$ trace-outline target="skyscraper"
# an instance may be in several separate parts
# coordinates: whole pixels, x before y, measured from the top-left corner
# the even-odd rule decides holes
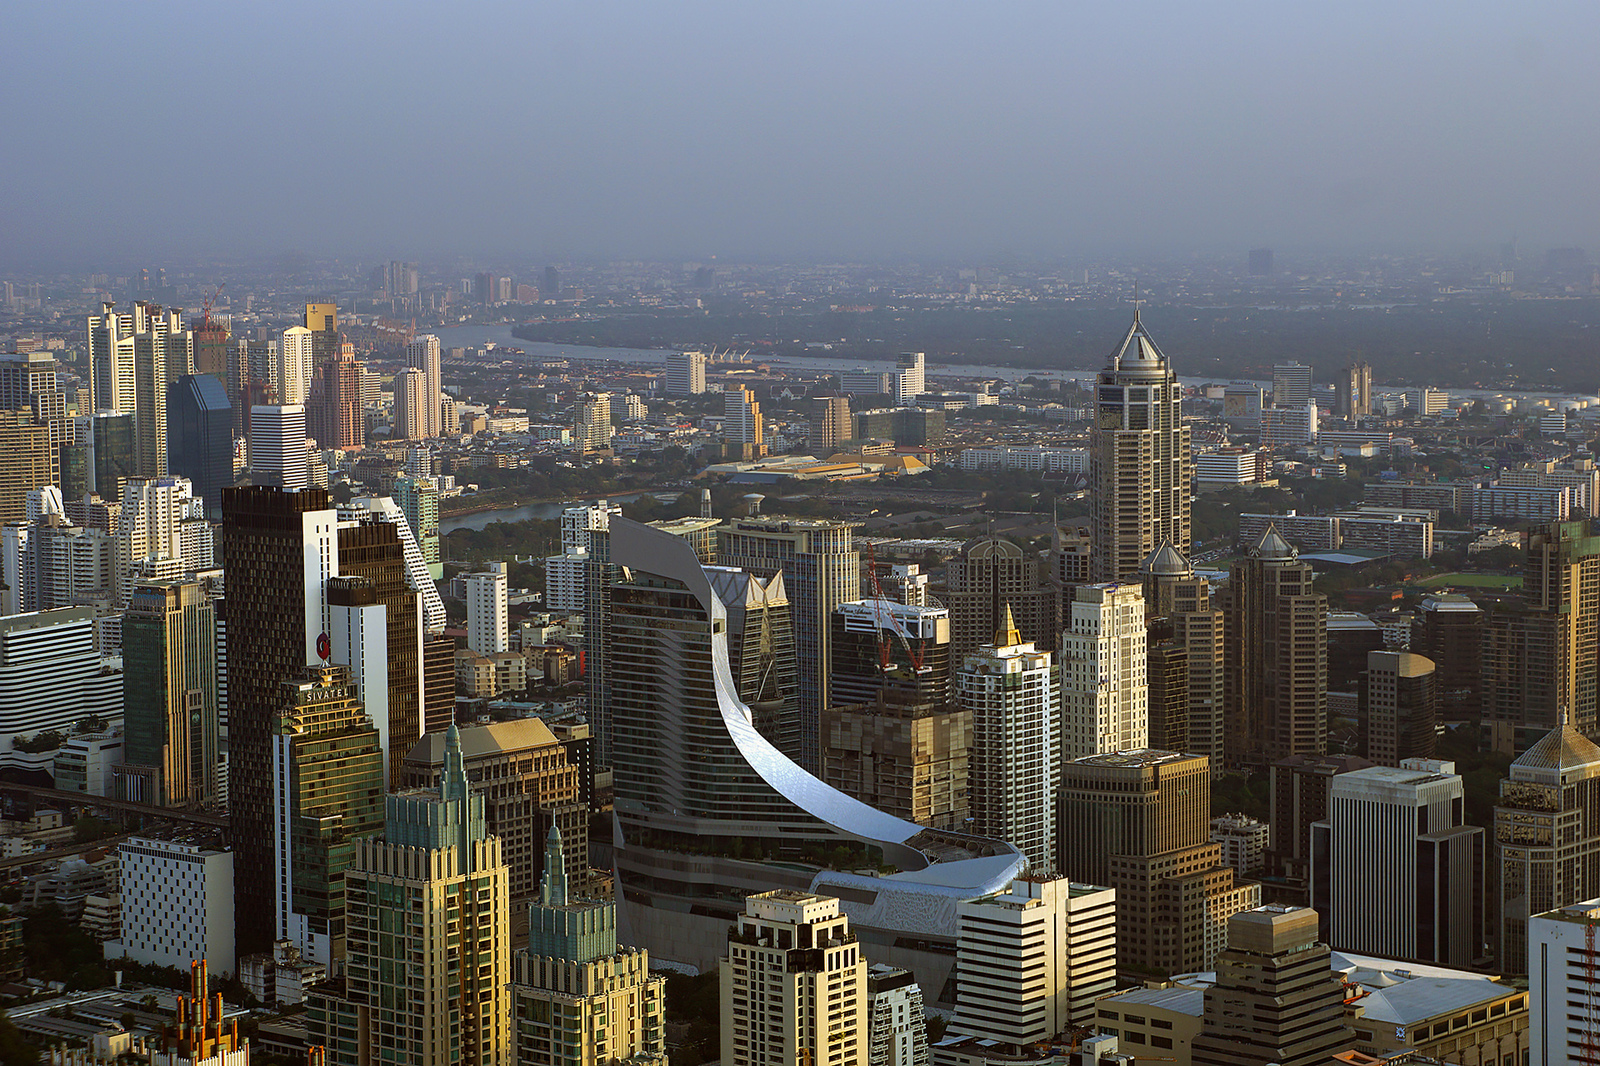
[[[309,432],[322,448],[345,451],[358,449],[363,446],[365,425],[362,393],[365,365],[355,360],[353,345],[343,342],[332,358],[320,364],[316,371],[318,386],[316,397],[308,398]]]
[[[439,483],[435,478],[403,476],[395,479],[394,500],[401,510],[416,541],[431,578],[436,581],[443,577],[439,520]]]
[[[1039,560],[1004,538],[989,536],[968,541],[947,565],[945,601],[951,616],[951,657],[958,659],[989,642],[1009,611],[1023,638],[1041,648],[1054,648],[1057,640],[1056,589],[1044,581]]]
[[[1172,676],[1177,658],[1183,659],[1183,712],[1187,728],[1187,739],[1174,735],[1170,722],[1163,726],[1167,742],[1162,744],[1155,739],[1156,724],[1152,721],[1152,746],[1208,756],[1214,774],[1224,768],[1225,646],[1224,612],[1213,606],[1209,580],[1195,573],[1188,560],[1169,544],[1164,544],[1140,566],[1145,592],[1147,623],[1151,623],[1154,642],[1149,670],[1154,687],[1158,657],[1165,675],[1160,681],[1163,700],[1169,700],[1178,683]]]
[[[949,611],[944,607],[912,606],[887,599],[875,598],[841,604],[832,617],[830,705],[876,702],[880,692],[888,702],[947,704],[952,699]]]
[[[1272,406],[1280,408],[1303,408],[1310,402],[1313,376],[1313,368],[1296,362],[1275,365],[1273,369],[1273,387]]]
[[[911,972],[882,964],[870,965],[868,974],[869,1034],[869,1066],[929,1066],[928,1027],[923,996]]]
[[[562,834],[552,826],[545,840],[543,870],[538,896],[527,908],[528,947],[514,954],[515,1049],[518,1066],[603,1066],[625,1062],[633,1066],[666,1066],[665,979],[650,972],[648,951],[617,943],[616,905],[609,900],[580,899],[569,887]]]
[[[1396,767],[1411,759],[1432,759],[1436,745],[1436,731],[1439,720],[1435,665],[1432,660],[1412,652],[1372,651],[1367,654],[1367,668],[1361,680],[1358,715],[1363,729],[1365,757],[1379,766]]]
[[[104,501],[121,498],[125,482],[136,475],[135,466],[133,417],[131,413],[105,411],[92,415],[79,414],[74,448],[84,449],[85,483],[81,488],[99,495]]]
[[[341,577],[364,579],[376,602],[384,606],[387,679],[363,679],[363,696],[376,685],[383,685],[386,705],[385,721],[381,725],[387,747],[385,761],[391,787],[399,783],[402,759],[422,732],[423,701],[421,649],[422,631],[421,596],[410,586],[398,525],[375,519],[367,521],[340,520],[337,537],[337,572]]]
[[[1312,825],[1311,901],[1323,920],[1323,938],[1331,947],[1373,956],[1462,968],[1470,967],[1482,955],[1484,842],[1482,829],[1463,825],[1464,786],[1452,763],[1410,759],[1400,767],[1373,766],[1334,776],[1327,819]]]
[[[20,521],[26,519],[26,499],[28,491],[56,484],[58,478],[57,455],[51,444],[49,428],[35,421],[30,411],[0,411],[0,523]]]
[[[336,358],[340,352],[342,337],[338,325],[337,306],[332,302],[307,302],[304,311],[304,326],[312,332],[312,358],[304,368],[308,390],[311,380],[325,363]]]
[[[1530,944],[1529,983],[1530,1019],[1529,1061],[1550,1066],[1587,1066],[1600,1061],[1595,1034],[1600,1032],[1600,991],[1596,987],[1595,952],[1596,928],[1600,926],[1600,900],[1593,899],[1531,917],[1528,923]]]
[[[1260,903],[1260,885],[1237,879],[1232,868],[1223,864],[1221,846],[1210,841],[1211,779],[1206,758],[1150,749],[1080,758],[1062,765],[1058,832],[1060,873],[1071,880],[1114,887],[1117,894],[1119,966],[1150,973],[1175,974],[1208,969],[1226,942],[1227,916]]]
[[[325,590],[328,579],[338,573],[337,515],[322,489],[287,492],[261,487],[242,487],[223,490],[223,553],[227,582],[226,617],[228,678],[229,806],[235,853],[235,909],[239,952],[245,955],[270,950],[273,940],[274,886],[272,769],[274,736],[283,699],[282,683],[318,660],[317,641],[326,628]]]
[[[1521,973],[1528,964],[1528,920],[1531,916],[1600,897],[1600,749],[1565,722],[1532,745],[1511,764],[1509,776],[1500,783],[1500,797],[1494,815],[1497,880],[1498,926],[1496,931],[1497,967],[1503,973]]]
[[[1319,1066],[1330,1061],[1333,1053],[1354,1044],[1354,1034],[1346,1025],[1342,975],[1332,969],[1328,945],[1317,942],[1318,914],[1307,908],[1267,906],[1233,915],[1229,922],[1227,948],[1216,961],[1217,982],[1204,992],[1204,1018],[1201,1034],[1192,1043],[1192,1061],[1198,1066]]]
[[[392,420],[392,438],[404,440],[415,440],[427,437],[427,413],[429,409],[425,373],[412,366],[397,373],[393,380],[394,402]]]
[[[764,424],[760,406],[751,390],[742,386],[732,386],[724,389],[724,410],[723,433],[727,453],[733,458],[752,459],[761,457],[765,452]]]
[[[1433,661],[1436,669],[1436,684],[1441,716],[1449,720],[1476,719],[1481,711],[1484,614],[1477,604],[1463,595],[1442,593],[1425,596],[1418,604],[1412,627],[1410,650]]]
[[[790,890],[778,890],[748,897],[745,912],[729,934],[727,957],[720,963],[722,1012],[722,1062],[730,1066],[788,1066],[801,1062],[828,1063],[834,1066],[868,1066],[867,962],[837,900]]]
[[[121,797],[158,806],[195,807],[211,805],[217,799],[220,753],[215,652],[215,619],[212,601],[198,583],[175,581],[135,585],[122,625],[125,742]]]
[[[1363,360],[1357,360],[1340,371],[1335,382],[1335,414],[1351,420],[1370,416],[1372,409],[1371,398],[1372,376],[1371,366]]]
[[[134,379],[133,316],[131,312],[116,313],[114,302],[104,301],[101,314],[89,316],[86,326],[86,347],[87,365],[85,378],[90,398],[89,411],[80,405],[80,415],[109,411],[132,415],[135,409]]]
[[[279,340],[276,365],[277,403],[303,405],[309,399],[309,385],[315,369],[314,336],[311,330],[303,326],[293,326],[283,331]]]
[[[1528,606],[1538,614],[1554,617],[1556,643],[1553,652],[1555,713],[1566,712],[1574,728],[1592,738],[1600,735],[1600,537],[1590,533],[1585,522],[1538,524],[1527,531],[1524,589]],[[1556,720],[1524,722],[1525,726],[1555,726]]]
[[[262,405],[254,406],[250,413],[251,430],[248,448],[249,475],[254,485],[277,488],[291,492],[303,490],[311,484],[305,432],[305,408],[301,405]]]
[[[440,406],[442,395],[441,353],[440,340],[436,335],[426,334],[415,337],[407,343],[405,351],[407,366],[423,373],[421,404],[423,415],[417,422],[420,432],[416,435],[426,439],[440,436],[443,431]]]
[[[698,351],[672,351],[667,354],[665,376],[665,393],[670,396],[696,396],[706,392],[706,354]]]
[[[1061,640],[1062,757],[1066,759],[1145,748],[1149,741],[1149,680],[1147,672],[1147,638],[1144,600],[1138,584],[1077,585]]]
[[[1041,872],[1055,869],[1057,835],[1055,806],[1050,802],[1060,782],[1060,681],[1049,651],[1038,651],[1032,643],[1023,641],[1008,612],[992,642],[966,657],[955,675],[957,705],[972,714],[973,741],[969,765],[970,804],[976,833],[1010,841],[1027,856],[1032,871]]]
[[[186,478],[166,477],[151,479],[133,479],[126,483],[121,499],[121,515],[117,533],[119,572],[116,588],[119,603],[127,602],[134,582],[144,579],[168,579],[212,567],[215,561],[214,529],[206,517],[204,501],[195,497],[192,484]]]
[[[133,319],[133,367],[136,470],[141,477],[159,477],[167,474],[167,400],[169,383],[192,371],[193,334],[183,329],[180,312],[141,302],[135,303]]]
[[[580,397],[574,405],[574,450],[580,455],[609,448],[612,435],[610,393],[600,392]]]
[[[1326,597],[1313,591],[1313,573],[1309,564],[1298,561],[1298,552],[1270,527],[1245,558],[1234,564],[1231,580],[1221,593],[1226,623],[1227,762],[1230,766],[1261,765],[1294,755],[1322,755],[1326,750]]]
[[[1114,892],[1109,888],[1072,882],[1064,878],[1030,877],[1015,880],[1004,892],[957,904],[962,930],[957,949],[957,1009],[948,1029],[951,1034],[998,1042],[1018,1054],[1023,1047],[1048,1041],[1074,1027],[1093,1023],[1095,999],[1112,991],[1116,985],[1118,933]]]
[[[829,704],[828,673],[831,656],[832,613],[844,602],[860,599],[860,557],[852,542],[853,523],[821,519],[761,516],[734,520],[719,528],[718,564],[744,569],[767,579],[782,571],[793,620],[799,685],[800,764],[813,774],[820,771],[820,723],[822,710]]]
[[[383,755],[377,730],[360,699],[349,668],[325,663],[308,667],[284,681],[282,706],[275,723],[273,749],[275,940],[289,940],[305,958],[342,971],[345,956],[346,915],[344,877],[355,858],[357,840],[383,831],[385,783]]]
[[[465,774],[458,733],[453,726],[447,731],[445,769],[438,790],[416,789],[387,796],[384,836],[359,839],[354,862],[345,874],[346,978],[342,986],[320,986],[311,998],[307,1018],[308,1042],[327,1047],[329,1066],[351,1066],[378,1061],[406,1062],[412,1066],[452,1066],[459,1063],[508,1066],[513,1062],[508,871],[498,838],[487,833],[483,798],[472,789]]]
[[[1135,580],[1140,564],[1165,541],[1187,557],[1190,549],[1190,484],[1192,477],[1190,431],[1182,419],[1182,388],[1164,355],[1145,331],[1136,308],[1132,325],[1106,369],[1097,378],[1095,419],[1091,427],[1090,462],[1094,544],[1091,562],[1092,576],[1099,582]]]
[[[483,656],[509,650],[508,575],[504,562],[491,562],[486,571],[471,574],[466,578],[468,615],[467,626],[467,647]]]
[[[171,474],[187,478],[194,486],[195,494],[204,499],[212,516],[220,516],[220,489],[234,484],[233,412],[223,383],[212,374],[183,376],[173,384],[168,397],[168,468]]]
[[[809,402],[809,429],[807,448],[816,457],[826,458],[836,452],[840,443],[851,436],[851,424],[849,400],[845,395],[814,396]]]

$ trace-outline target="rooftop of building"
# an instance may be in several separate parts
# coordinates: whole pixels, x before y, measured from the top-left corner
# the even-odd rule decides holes
[[[1086,756],[1071,760],[1075,764],[1092,766],[1141,767],[1163,765],[1178,761],[1203,757],[1176,752],[1148,748]]]
[[[1335,787],[1357,787],[1363,783],[1397,786],[1413,786],[1460,777],[1454,771],[1454,762],[1425,762],[1418,760],[1419,766],[1410,767],[1367,766],[1338,775],[1335,781]]]
[[[1204,987],[1199,985],[1175,984],[1164,988],[1138,988],[1114,994],[1097,1001],[1097,1009],[1105,1009],[1114,1005],[1119,1012],[1130,1005],[1169,1011],[1198,1018],[1204,1014]]]
[[[1572,727],[1570,722],[1563,722],[1561,726],[1545,734],[1512,763],[1512,767],[1539,770],[1567,770],[1585,768],[1600,773],[1600,748]]]
[[[1600,925],[1600,898],[1590,900],[1534,916],[1540,919],[1582,925]]]
[[[468,761],[499,754],[558,745],[559,741],[544,722],[536,718],[523,718],[509,721],[465,726],[459,729],[463,758]],[[406,754],[406,762],[443,766],[446,746],[446,733],[441,730],[423,735]]]
[[[68,623],[93,620],[95,613],[92,607],[75,606],[23,613],[0,618],[0,634],[24,632]]]

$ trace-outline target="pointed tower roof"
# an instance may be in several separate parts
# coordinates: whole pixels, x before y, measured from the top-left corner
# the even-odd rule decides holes
[[[1004,608],[1003,624],[996,633],[995,640],[995,647],[1012,647],[1022,643],[1020,632],[1015,623],[1013,613],[1008,602]]]
[[[466,798],[468,790],[460,733],[456,724],[453,720],[446,731],[446,747],[440,793],[442,800],[462,800]]]
[[[1512,766],[1538,770],[1553,770],[1559,772],[1588,768],[1591,775],[1600,773],[1600,748],[1572,726],[1564,712],[1562,724],[1544,735],[1513,762]]]
[[[558,826],[552,825],[547,837],[544,855],[544,868],[540,886],[540,902],[547,905],[561,907],[569,904],[569,893],[565,865],[564,851]]]
[[[1168,366],[1167,359],[1143,326],[1136,305],[1132,324],[1111,360],[1110,369],[1117,372],[1156,375],[1164,374]]]
[[[1274,525],[1269,524],[1266,531],[1250,553],[1253,556],[1266,559],[1292,559],[1297,557],[1297,551],[1276,530]]]
[[[1140,568],[1142,572],[1154,576],[1177,576],[1186,575],[1192,572],[1192,566],[1183,553],[1176,549],[1169,539],[1165,539],[1157,549],[1143,561]]]

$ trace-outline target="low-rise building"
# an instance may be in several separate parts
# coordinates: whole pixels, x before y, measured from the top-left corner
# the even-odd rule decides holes
[[[231,973],[235,970],[233,853],[202,845],[134,837],[119,847],[122,922],[121,937],[105,942],[105,957],[180,968],[204,958],[220,972]]]

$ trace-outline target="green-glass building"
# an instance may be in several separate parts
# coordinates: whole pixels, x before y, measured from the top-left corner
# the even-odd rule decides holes
[[[284,683],[285,701],[277,719],[273,767],[276,825],[288,827],[287,839],[277,841],[276,939],[291,941],[304,955],[338,970],[344,958],[344,881],[361,837],[383,833],[385,780],[379,732],[367,714],[348,666],[323,664],[309,667]]]
[[[217,800],[219,763],[219,726],[216,667],[215,612],[212,599],[200,583],[179,580],[136,584],[122,626],[125,748],[123,765],[117,772],[120,797],[161,806],[200,807]]]

